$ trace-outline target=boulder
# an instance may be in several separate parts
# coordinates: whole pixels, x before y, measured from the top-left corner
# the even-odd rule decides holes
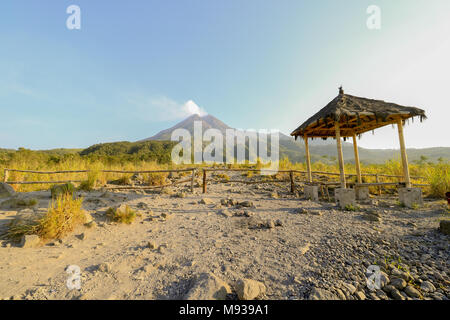
[[[197,278],[194,284],[184,298],[186,300],[225,300],[228,293],[232,293],[230,287],[223,281],[211,273],[201,273]]]
[[[399,290],[403,290],[406,287],[407,283],[404,279],[398,278],[394,278],[396,279],[392,279],[391,284],[394,287]]]
[[[240,279],[236,284],[235,289],[239,299],[242,300],[253,300],[261,296],[266,293],[266,288],[264,284],[258,281],[253,280],[249,279]]]
[[[436,290],[435,286],[429,281],[423,281],[421,285],[421,289],[423,292],[432,293]]]
[[[338,300],[338,297],[333,293],[325,289],[315,288],[314,287],[309,296],[309,300]]]
[[[408,285],[404,290],[404,291],[409,297],[414,298],[420,298],[421,296],[420,292],[417,289],[410,285]]]
[[[15,191],[9,184],[2,182],[0,182],[0,198],[4,198],[11,197],[15,196]]]

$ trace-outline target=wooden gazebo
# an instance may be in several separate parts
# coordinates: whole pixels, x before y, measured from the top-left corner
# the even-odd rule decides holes
[[[362,184],[358,150],[356,137],[366,132],[388,125],[397,124],[399,137],[405,185],[410,189],[411,185],[406,151],[403,132],[403,127],[405,120],[418,116],[421,121],[426,118],[424,110],[413,107],[407,107],[379,100],[375,100],[344,94],[344,90],[340,86],[339,91],[339,95],[313,116],[290,134],[296,138],[302,137],[305,143],[308,178],[309,182],[312,182],[310,156],[308,144],[308,138],[335,138],[337,142],[338,159],[340,171],[340,180],[341,188],[346,188],[343,155],[342,150],[341,137],[345,138],[352,137],[353,141],[355,160],[358,184]]]

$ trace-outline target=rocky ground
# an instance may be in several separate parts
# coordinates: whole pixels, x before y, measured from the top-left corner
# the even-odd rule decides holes
[[[341,211],[331,201],[312,202],[303,198],[302,193],[290,194],[286,184],[245,185],[232,183],[209,183],[207,195],[202,194],[198,184],[193,194],[187,186],[160,191],[113,191],[77,192],[84,199],[83,206],[95,222],[81,227],[61,241],[39,244],[31,242],[24,246],[4,240],[0,245],[0,298],[7,299],[185,299],[219,298],[234,299],[340,299],[346,300],[383,299],[427,299],[446,300],[450,298],[449,280],[449,236],[439,231],[439,221],[449,216],[442,201],[426,201],[422,209],[410,209],[399,207],[396,197],[379,197],[360,204],[356,211]],[[50,201],[50,192],[41,191],[21,194],[20,198],[37,199],[39,203],[22,210],[6,198],[0,205],[0,232],[6,229],[8,223],[18,215],[39,213],[46,210]],[[138,212],[138,218],[130,225],[110,222],[105,215],[107,208],[126,204]],[[370,290],[367,284],[368,268],[372,265],[380,266],[380,289]],[[67,271],[68,266],[79,266],[82,289],[69,289],[66,284],[71,275]]]

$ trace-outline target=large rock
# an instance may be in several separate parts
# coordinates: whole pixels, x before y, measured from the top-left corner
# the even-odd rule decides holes
[[[404,290],[404,291],[409,297],[414,298],[420,298],[421,296],[420,292],[417,289],[410,285],[408,285]]]
[[[248,279],[240,279],[236,284],[235,289],[239,299],[242,300],[253,300],[262,295],[266,293],[266,288],[264,284],[260,282],[254,280]]]
[[[310,300],[338,300],[338,297],[333,293],[325,289],[315,288],[314,287],[310,294],[309,299]]]
[[[6,183],[0,182],[0,198],[4,198],[16,196],[14,195],[16,194],[14,190],[10,185]]]
[[[218,278],[212,273],[202,273],[197,279],[194,285],[185,296],[185,300],[225,300],[227,295],[227,294],[231,293],[231,289],[225,282]]]
[[[21,239],[20,246],[23,248],[34,248],[40,245],[41,240],[40,240],[39,236],[35,235],[23,235]]]

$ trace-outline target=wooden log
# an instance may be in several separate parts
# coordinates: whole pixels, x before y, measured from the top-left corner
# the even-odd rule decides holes
[[[295,185],[293,172],[291,170],[290,175],[290,188],[291,186],[290,190],[292,194],[293,193],[295,192]]]
[[[336,122],[335,127],[337,145],[338,159],[339,163],[340,175],[341,188],[346,188],[346,184],[344,168],[344,164],[342,148],[340,132],[340,124]]]
[[[207,189],[207,184],[206,186],[207,182],[207,172],[204,168],[203,171],[203,193],[206,193]]]
[[[355,132],[353,135],[353,143],[355,162],[355,166],[356,170],[357,178],[358,183],[362,183],[362,181],[360,165],[359,153],[357,143],[357,138]]]
[[[381,186],[378,186],[378,195],[381,196],[382,190],[381,191]],[[377,183],[381,182],[379,180],[379,176],[380,175],[376,174],[376,183]]]
[[[57,184],[70,183],[74,183],[72,182],[78,183],[83,182],[80,180],[68,180],[64,181],[16,181],[6,182],[9,184],[20,184],[24,185],[35,184]]]
[[[194,169],[192,170],[191,185],[191,191],[193,194],[194,190],[194,183],[195,179],[196,169]]]
[[[401,119],[398,119],[397,122],[398,132],[399,136],[400,148],[401,153],[404,176],[406,187],[411,187],[411,183],[410,179],[408,162],[407,157],[406,148],[404,139],[403,128],[403,124]]]
[[[6,183],[9,177],[9,170],[5,168],[4,171],[4,177],[3,182],[4,182]]]
[[[306,161],[307,171],[307,178],[309,182],[312,182],[311,162],[310,157],[309,147],[308,143],[308,139],[307,135],[304,136],[305,148]]]
[[[155,189],[173,186],[179,184],[189,182],[191,181],[191,178],[187,179],[178,181],[168,184],[152,186],[123,186],[111,187],[107,187],[104,189],[111,190],[116,190],[135,189],[140,190]]]

